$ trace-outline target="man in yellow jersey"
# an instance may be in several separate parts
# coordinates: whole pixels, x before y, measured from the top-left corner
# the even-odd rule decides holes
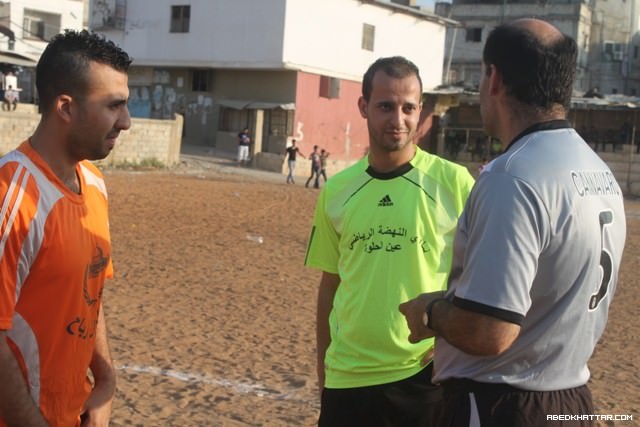
[[[322,392],[319,426],[428,426],[442,394],[431,382],[431,363],[432,340],[413,344],[407,341],[409,330],[397,307],[399,303],[423,292],[445,289],[451,263],[453,240],[457,221],[474,181],[466,168],[422,151],[414,143],[422,105],[422,84],[417,67],[404,57],[380,58],[370,66],[363,79],[362,94],[358,101],[359,112],[367,121],[370,143],[368,156],[332,177],[319,195],[305,263],[322,271],[318,295],[317,324],[317,342],[319,386]]]
[[[115,386],[115,374],[109,350],[102,300],[104,280],[113,275],[108,219],[107,195],[101,172],[88,161],[106,157],[112,149],[120,132],[131,127],[127,103],[129,95],[127,71],[131,61],[128,55],[112,43],[93,33],[68,31],[51,39],[36,68],[36,84],[40,98],[41,120],[33,135],[16,149],[0,159],[0,334],[0,426],[80,426],[108,426]],[[94,379],[91,383],[87,376],[89,368]]]

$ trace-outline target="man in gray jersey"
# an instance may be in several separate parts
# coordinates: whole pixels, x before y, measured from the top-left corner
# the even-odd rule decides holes
[[[570,126],[566,118],[574,76],[577,47],[574,41],[543,20],[524,19],[498,26],[489,34],[483,54],[483,74],[480,89],[481,115],[486,132],[505,143],[506,151],[487,166],[477,181],[458,224],[449,289],[444,293],[424,294],[399,306],[411,330],[411,343],[436,335],[433,381],[444,385],[445,399],[440,426],[527,426],[554,425],[546,415],[571,414],[582,420],[573,425],[592,425],[593,403],[586,384],[590,376],[587,363],[606,324],[608,311],[616,286],[626,231],[622,192],[608,167]]]

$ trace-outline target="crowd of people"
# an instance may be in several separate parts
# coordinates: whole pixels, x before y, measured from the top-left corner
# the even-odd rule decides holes
[[[377,59],[365,72],[357,108],[368,129],[368,155],[326,180],[326,164],[329,153],[315,145],[309,156],[312,171],[304,186],[319,188],[320,175],[326,184],[319,192],[304,264],[320,270],[316,315],[317,371],[320,400],[319,426],[560,426],[563,420],[549,420],[548,414],[594,415],[587,364],[604,329],[617,282],[626,233],[623,194],[610,170],[566,120],[577,58],[577,43],[544,20],[522,19],[501,24],[490,32],[483,49],[480,91],[482,124],[488,136],[505,142],[504,152],[484,166],[476,182],[464,167],[424,151],[414,144],[421,112],[423,88],[419,70],[409,59],[398,56]],[[115,372],[110,354],[102,296],[106,278],[113,277],[106,188],[100,171],[89,161],[107,157],[121,132],[130,128],[127,53],[95,33],[66,31],[51,40],[38,63],[35,76],[43,114],[33,134],[0,160],[1,235],[0,246],[0,425],[33,426],[108,426],[115,389]],[[248,128],[238,134],[238,163],[247,165],[251,140]],[[305,158],[293,139],[286,152],[289,170],[286,182],[293,183],[297,154]],[[578,417],[572,425],[592,426],[592,417]]]

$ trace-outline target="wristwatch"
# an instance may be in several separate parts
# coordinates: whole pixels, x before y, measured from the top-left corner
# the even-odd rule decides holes
[[[438,302],[448,300],[445,298],[437,298],[433,300],[426,306],[422,319],[424,326],[430,329],[433,329],[431,323],[432,314],[433,306]]]

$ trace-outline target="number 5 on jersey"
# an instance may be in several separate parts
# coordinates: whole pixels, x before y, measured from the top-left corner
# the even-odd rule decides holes
[[[613,215],[612,211],[603,211],[599,213],[599,218],[601,237],[601,248],[600,267],[602,270],[602,279],[598,291],[594,294],[591,295],[589,302],[589,310],[592,311],[596,309],[601,301],[607,293],[611,281],[612,271],[613,268],[611,255],[605,246],[605,234],[606,226],[613,222]]]

